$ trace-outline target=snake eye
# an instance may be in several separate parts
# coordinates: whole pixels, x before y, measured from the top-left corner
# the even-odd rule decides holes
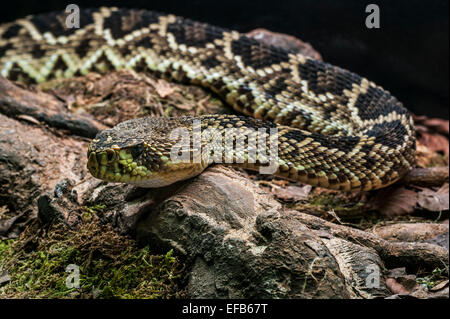
[[[107,161],[109,162],[113,162],[116,158],[116,152],[113,150],[107,150]]]

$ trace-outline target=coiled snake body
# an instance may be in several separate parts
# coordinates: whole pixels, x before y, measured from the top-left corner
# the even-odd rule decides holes
[[[275,175],[327,188],[343,190],[369,190],[387,186],[402,177],[414,162],[415,140],[412,119],[400,102],[388,92],[370,81],[344,69],[308,58],[300,54],[269,46],[235,32],[177,17],[148,11],[110,8],[81,10],[80,15],[80,28],[67,28],[64,12],[32,16],[0,26],[0,70],[2,77],[29,82],[42,82],[54,77],[68,77],[85,74],[91,71],[104,72],[111,69],[127,68],[152,73],[177,81],[191,83],[213,90],[242,115],[207,115],[196,118],[142,118],[124,122],[111,129],[100,132],[90,145],[88,152],[88,168],[93,176],[107,181],[132,183],[143,186],[154,187],[163,186],[198,174],[212,161],[206,157],[197,162],[192,161],[197,149],[192,139],[186,142],[190,148],[189,161],[180,162],[171,157],[173,147],[180,144],[180,139],[170,138],[170,132],[177,128],[185,128],[188,133],[194,133],[195,122],[201,130],[216,128],[216,132],[222,133],[228,128],[237,129],[237,136],[232,137],[232,145],[249,145],[255,131],[262,132],[267,144],[275,142],[278,149],[275,159],[277,166]],[[256,153],[238,154],[234,147],[223,152],[235,165],[255,169],[265,165],[268,158]],[[204,147],[221,140],[211,136],[201,139],[199,146]],[[275,136],[269,134],[273,128],[278,129]]]

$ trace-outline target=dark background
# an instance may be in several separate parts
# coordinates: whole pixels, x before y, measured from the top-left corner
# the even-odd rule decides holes
[[[448,0],[385,0],[381,1],[369,0],[277,0],[267,1],[245,0],[199,0],[179,1],[173,0],[97,1],[90,0],[74,2],[81,7],[113,6],[135,8],[144,8],[174,14],[244,32],[260,27],[279,32],[290,34],[310,43],[321,53],[325,61],[348,69],[366,77],[390,91],[412,111],[417,114],[423,114],[433,117],[448,118],[449,53],[448,20]],[[63,10],[71,2],[59,1],[35,1],[15,0],[2,3],[0,22],[6,22],[26,15],[55,10]],[[364,8],[372,2],[380,7],[381,29],[366,29],[365,22],[367,15]]]

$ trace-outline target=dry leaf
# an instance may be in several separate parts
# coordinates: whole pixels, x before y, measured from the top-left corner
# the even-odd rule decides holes
[[[285,187],[286,187],[289,182],[285,180],[280,180],[274,179],[276,180],[272,180],[271,183],[278,186]]]
[[[310,192],[312,188],[312,186],[308,185],[301,187],[290,185],[285,188],[281,187],[273,187],[272,191],[276,197],[282,200],[287,201],[297,201],[306,200],[308,199],[308,195]]]
[[[433,287],[429,289],[429,290],[433,292],[438,291],[442,289],[443,289],[448,286],[449,282],[449,280],[443,280],[443,281],[439,283]]]
[[[416,156],[416,165],[420,167],[424,168],[432,166],[446,166],[447,164],[446,162],[441,155],[433,151],[418,141],[417,143]]]
[[[40,125],[40,122],[38,120],[31,116],[23,114],[20,114],[16,117],[19,119],[21,119],[37,125]]]
[[[396,294],[403,295],[408,295],[412,297],[419,298],[425,298],[429,297],[429,293],[417,282],[417,277],[411,274],[407,274],[405,268],[397,268],[389,271],[387,276],[386,285],[390,290]]]
[[[416,128],[422,131],[424,129],[428,131],[434,131],[444,135],[449,135],[449,120],[447,120],[436,118],[429,118],[425,116],[421,116],[413,115],[413,117],[415,124]]]
[[[167,82],[162,80],[158,80],[156,84],[157,85],[154,85],[156,91],[161,98],[164,98],[172,94],[173,94],[174,90],[173,86],[172,86]]]
[[[177,104],[174,106],[178,109],[182,110],[189,111],[193,109],[194,105],[190,105],[186,103],[179,103],[181,104]]]
[[[437,132],[448,136],[449,134],[449,120],[438,119],[436,118],[431,118],[433,119],[428,119],[425,124],[428,127],[433,129]]]
[[[430,189],[426,189],[418,193],[418,204],[422,207],[430,211],[434,211],[438,212],[450,209],[449,208],[449,183],[445,183],[438,191],[434,191]]]
[[[438,152],[443,152],[447,157],[448,159],[449,153],[449,143],[448,138],[442,135],[434,133],[435,134],[426,132],[425,133],[421,133],[420,136],[419,141],[424,145],[428,147],[431,151]]]
[[[400,294],[405,295],[409,294],[409,292],[404,286],[399,283],[393,278],[387,278],[385,282],[388,289],[395,294]]]
[[[376,205],[379,211],[383,214],[387,216],[396,216],[408,214],[414,211],[417,201],[417,193],[411,190],[401,187],[393,190],[390,188],[381,190],[378,194],[376,200]]]
[[[415,129],[417,133],[418,137],[418,142],[426,147],[432,151],[437,152],[442,152],[447,155],[446,159],[446,163],[449,164],[449,121],[447,120],[435,118],[428,118],[425,116],[419,116],[413,115],[414,120],[415,124]]]
[[[14,226],[15,222],[27,212],[25,212],[20,213],[20,214],[5,220],[0,220],[0,235],[6,235],[10,229]]]

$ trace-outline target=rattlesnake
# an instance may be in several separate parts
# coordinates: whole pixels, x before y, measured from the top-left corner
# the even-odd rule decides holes
[[[361,76],[335,66],[280,48],[266,45],[236,32],[174,16],[149,11],[111,8],[95,9],[83,9],[80,13],[80,28],[67,28],[65,12],[53,13],[27,17],[0,26],[0,74],[10,79],[28,82],[42,82],[55,77],[68,77],[124,68],[153,73],[164,78],[202,86],[215,92],[242,115],[206,115],[195,118],[140,118],[121,123],[112,129],[100,132],[90,145],[88,152],[88,167],[93,176],[112,182],[124,182],[151,187],[163,186],[198,174],[211,163],[211,157],[192,163],[196,148],[192,140],[188,141],[190,163],[179,163],[170,156],[174,146],[181,140],[170,139],[170,131],[176,128],[186,128],[187,132],[193,133],[193,123],[197,122],[200,129],[216,128],[215,134],[222,134],[226,128],[237,128],[244,138],[232,137],[232,146],[248,144],[258,128],[267,142],[276,143],[278,151],[274,158],[249,152],[242,154],[233,149],[227,149],[219,159],[228,155],[233,164],[252,169],[260,168],[266,160],[275,160],[277,165],[276,175],[322,187],[343,190],[370,190],[386,186],[396,181],[406,173],[414,161],[415,137],[412,119],[400,102],[387,91]],[[199,141],[202,148],[217,140],[210,136]],[[277,130],[275,136],[269,134],[272,128]]]

